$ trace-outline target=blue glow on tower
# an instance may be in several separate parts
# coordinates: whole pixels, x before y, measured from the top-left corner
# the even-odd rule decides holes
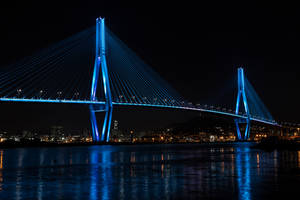
[[[245,111],[246,117],[246,119],[244,120],[239,119],[235,119],[235,122],[237,130],[237,135],[239,140],[246,140],[249,138],[250,134],[250,122],[251,118],[250,116],[248,104],[245,90],[245,86],[244,69],[242,68],[238,68],[238,93],[236,107],[235,114],[238,115],[239,113],[239,106],[241,98],[243,98],[243,103]],[[242,137],[241,132],[239,126],[240,123],[246,123],[246,129],[244,135],[244,137]]]
[[[97,101],[96,94],[97,90],[97,86],[100,70],[101,67],[101,73],[103,82],[103,86],[105,98],[105,109],[101,111],[106,111],[105,118],[103,124],[101,136],[99,139],[99,137],[95,112],[96,112],[93,106],[90,107],[92,127],[93,133],[93,139],[96,143],[100,141],[102,142],[106,141],[107,143],[109,140],[109,136],[112,117],[113,104],[112,100],[112,96],[110,86],[110,81],[107,68],[106,57],[105,52],[106,54],[105,41],[105,25],[104,18],[96,18],[96,51],[94,71],[93,75],[91,91],[91,101]]]

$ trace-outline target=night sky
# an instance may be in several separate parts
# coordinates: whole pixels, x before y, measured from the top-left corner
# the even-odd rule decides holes
[[[1,55],[0,66],[15,62],[19,59],[94,25],[96,17],[101,16],[105,17],[107,26],[180,93],[185,98],[196,103],[204,103],[231,108],[234,106],[236,90],[236,67],[244,66],[246,75],[275,119],[284,121],[299,122],[299,107],[300,95],[299,91],[300,15],[296,4],[290,3],[282,4],[271,1],[262,4],[261,1],[210,1],[197,4],[180,1],[180,3],[152,1],[142,1],[138,3],[130,1],[87,1],[74,2],[66,4],[43,1],[20,3],[14,3],[0,8],[0,47]],[[1,103],[0,128],[23,127],[45,127],[59,123],[71,127],[88,127],[88,106],[76,106],[16,104]],[[122,127],[143,127],[166,124],[176,121],[183,121],[199,114],[185,111],[151,111],[143,109],[136,109],[129,111],[125,108],[116,110],[113,117],[119,120]]]

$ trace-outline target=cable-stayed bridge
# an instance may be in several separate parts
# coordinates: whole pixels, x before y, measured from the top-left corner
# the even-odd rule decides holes
[[[243,68],[238,68],[238,86],[236,107],[233,111],[229,110],[200,105],[194,106],[179,94],[116,36],[106,27],[103,18],[97,18],[96,25],[58,43],[32,56],[28,57],[13,65],[0,69],[0,101],[17,102],[54,103],[79,104],[88,104],[90,109],[90,115],[94,141],[104,141],[108,142],[113,111],[113,106],[134,106],[168,108],[214,113],[233,117],[237,128],[237,135],[239,140],[245,140],[249,138],[251,121],[255,121],[273,125],[277,124],[245,76]],[[96,118],[96,112],[105,112],[105,117],[102,124]],[[239,124],[246,124],[245,131],[241,132]]]

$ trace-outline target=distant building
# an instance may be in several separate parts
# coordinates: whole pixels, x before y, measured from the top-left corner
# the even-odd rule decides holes
[[[90,129],[84,129],[82,132],[82,137],[87,138],[91,136],[91,134],[89,130]]]
[[[59,141],[63,140],[63,139],[65,136],[64,132],[64,128],[61,126],[52,126],[50,129],[50,134],[52,139],[53,137],[54,141]]]
[[[31,131],[23,130],[22,133],[22,138],[33,138],[34,136],[34,135]]]
[[[118,127],[119,125],[118,120],[114,120],[113,123],[113,130],[117,130],[116,131],[120,128]]]

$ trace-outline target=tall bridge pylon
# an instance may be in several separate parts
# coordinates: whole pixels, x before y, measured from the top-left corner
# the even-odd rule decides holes
[[[237,135],[239,140],[246,140],[249,138],[250,134],[250,121],[251,121],[248,103],[246,94],[245,89],[245,84],[244,69],[240,67],[239,69],[238,67],[238,92],[236,105],[235,114],[238,115],[239,113],[241,99],[243,100],[244,110],[245,110],[246,118],[236,118],[235,121],[237,131]],[[241,131],[239,125],[240,124],[246,124],[244,135],[241,135]]]
[[[108,73],[106,58],[105,34],[105,23],[104,18],[100,17],[96,19],[96,48],[95,61],[92,81],[90,101],[98,101],[96,96],[99,77],[101,71],[104,92],[105,98],[105,105],[100,105],[90,104],[90,113],[92,128],[92,134],[94,142],[109,142],[109,136],[111,124],[113,107],[112,97],[110,85],[110,81]],[[105,112],[105,116],[102,128],[101,135],[99,131],[96,118],[96,112]]]

